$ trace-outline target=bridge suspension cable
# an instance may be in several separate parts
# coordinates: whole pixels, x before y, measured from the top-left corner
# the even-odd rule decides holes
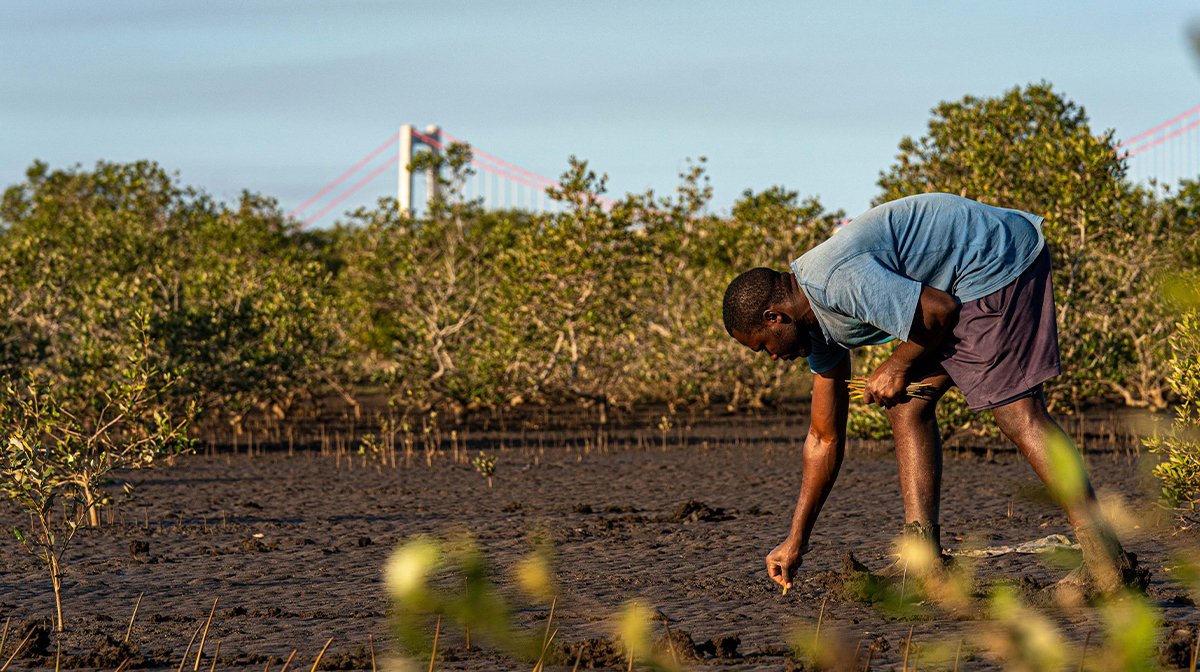
[[[470,144],[458,137],[433,127],[424,133],[408,127],[412,140],[425,145],[438,152],[445,152],[451,143],[465,144],[470,147],[473,167],[481,171],[465,188],[483,201],[485,207],[523,207],[527,209],[544,210],[549,207],[546,197],[546,190],[560,186],[557,182],[509,162]],[[353,165],[288,213],[288,217],[294,219],[300,217],[317,203],[328,197],[352,177],[364,169],[388,149],[394,147],[404,134],[402,130],[371,150]],[[366,186],[402,159],[401,152],[387,159],[344,189],[312,214],[303,217],[303,225],[311,225],[329,213],[335,207]],[[597,200],[604,208],[610,208],[615,204],[615,200],[597,195]]]
[[[1164,188],[1175,184],[1182,179],[1197,179],[1200,175],[1200,129],[1200,105],[1197,105],[1118,144],[1118,151],[1129,160],[1131,178],[1140,181],[1149,181]]]

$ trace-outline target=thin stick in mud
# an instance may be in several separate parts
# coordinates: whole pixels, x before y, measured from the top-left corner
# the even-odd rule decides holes
[[[533,669],[533,672],[544,672],[544,662],[545,656],[549,649],[550,645],[554,640],[559,630],[560,629],[556,628],[549,636],[546,642],[543,646],[538,660]]]
[[[1197,658],[1198,648],[1200,648],[1200,628],[1197,628],[1196,635],[1193,641],[1190,660],[1189,671],[1192,672],[1196,672],[1197,666]]]
[[[219,658],[219,654],[221,645],[221,640],[218,640],[214,652],[212,661],[209,672],[215,672],[217,663]]]
[[[544,658],[549,646],[550,641],[554,640],[550,630],[553,620],[556,607],[557,596],[553,596],[552,602],[543,639],[543,644],[539,658],[537,662],[533,668],[533,672],[540,672],[544,666]],[[557,634],[557,628],[553,632]]]
[[[912,639],[913,630],[915,626],[911,625],[906,641],[905,646],[904,656],[902,664],[902,671],[907,672],[908,668],[908,662]]]
[[[204,625],[203,631],[197,652],[193,668],[193,672],[198,672],[208,631],[218,603],[219,597],[215,597],[209,616]]]
[[[1092,635],[1093,629],[1089,629],[1085,637],[1085,641],[1081,652],[1081,656],[1078,668],[1079,672],[1083,671],[1086,659],[1087,652],[1090,641]]]
[[[433,672],[437,654],[437,650],[440,633],[440,627],[442,618],[439,614],[435,628],[435,632],[428,672]]]
[[[310,671],[311,672],[315,672],[320,662],[333,640],[332,636],[325,644],[319,653],[314,662]]]
[[[183,672],[187,660],[190,654],[191,648],[199,634],[203,624],[199,624],[193,634],[185,651],[185,653],[179,665],[178,672]]]
[[[2,634],[0,634],[0,655],[2,655],[7,639],[11,618],[10,616],[6,618],[5,623]]]
[[[124,638],[124,643],[128,643],[130,638],[132,629],[139,607],[144,595],[144,592],[138,594],[139,595],[135,604]]]
[[[813,645],[815,650],[819,645],[819,640],[824,614],[828,599],[828,597],[825,597],[822,602],[814,635],[814,640]]]
[[[374,646],[373,635],[368,634],[368,638],[369,648],[371,659],[371,668],[372,672],[377,672],[376,667],[375,647]]]
[[[8,667],[12,661],[22,650],[30,638],[36,630],[31,628],[29,633],[21,641],[13,652],[5,662],[3,666],[0,666],[0,672],[4,672]]]
[[[283,666],[280,668],[279,672],[286,672],[295,656],[296,656],[297,650],[298,649],[294,649],[289,655]]]
[[[662,619],[667,638],[668,649],[675,668],[679,668],[680,666],[669,624],[669,620],[664,614]]]
[[[556,595],[552,597],[552,602],[547,622],[543,640],[543,647],[545,647],[548,641],[556,607],[557,596]]]

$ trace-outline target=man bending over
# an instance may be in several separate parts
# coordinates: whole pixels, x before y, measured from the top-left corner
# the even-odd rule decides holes
[[[1077,478],[1076,495],[1059,497],[1081,544],[1087,572],[1097,588],[1109,592],[1119,587],[1129,571],[1129,560],[1102,516],[1077,450],[1047,411],[1041,384],[1060,372],[1049,253],[1041,231],[1042,216],[982,204],[955,195],[934,193],[908,197],[878,206],[841,227],[835,234],[794,261],[788,274],[761,267],[742,273],[728,286],[723,303],[724,325],[733,338],[756,352],[765,351],[774,359],[807,358],[814,375],[810,428],[804,445],[801,485],[789,535],[765,558],[769,574],[776,583],[788,588],[808,548],[812,528],[837,476],[844,454],[849,397],[850,348],[899,340],[895,352],[868,377],[862,400],[884,407],[892,425],[904,508],[905,534],[941,552],[939,522],[942,448],[935,416],[936,403],[951,385],[959,386],[972,410],[991,409],[1001,432],[1014,443],[1052,493],[1065,492],[1058,481]],[[1050,456],[1056,446],[1064,447],[1078,468],[1068,475]],[[912,382],[927,385],[920,397],[905,394]]]

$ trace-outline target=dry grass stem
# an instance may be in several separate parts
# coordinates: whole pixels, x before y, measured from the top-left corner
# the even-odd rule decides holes
[[[123,672],[123,671],[130,660],[127,656],[118,666],[113,672]],[[56,662],[56,672],[58,671],[58,667]]]
[[[557,627],[548,637],[544,643],[540,653],[539,658],[534,667],[532,672],[543,672],[544,668],[544,658],[551,644],[555,638],[559,629]]]
[[[435,633],[429,666],[428,668],[429,672],[433,672],[437,654],[437,650],[440,633],[440,627],[442,618],[439,614],[435,628]]]
[[[0,655],[2,655],[7,640],[11,618],[11,616],[6,618],[5,623],[2,634],[0,634]]]
[[[667,637],[668,648],[674,667],[679,668],[680,666],[669,624],[669,619],[664,615],[662,620]]]
[[[21,651],[30,638],[34,633],[34,629],[31,629],[29,633],[21,641],[13,652],[5,662],[3,666],[0,666],[0,672],[4,672],[8,668],[12,661]]]
[[[218,603],[219,597],[215,598],[207,620],[204,625],[203,631],[197,652],[193,668],[193,672],[198,672],[203,651],[205,644],[208,631]]]
[[[1200,648],[1200,628],[1197,628],[1196,636],[1193,641],[1190,660],[1189,671],[1192,672],[1196,672],[1197,666],[1197,658],[1198,648]]]
[[[963,644],[963,639],[960,638],[956,650],[954,664],[952,672],[958,672],[959,662],[962,648]]]
[[[372,635],[368,635],[369,648],[371,659],[371,668],[372,672],[376,672],[376,662],[375,649]]]
[[[813,645],[815,650],[819,645],[819,640],[824,614],[828,599],[828,597],[825,597],[822,602],[819,612],[818,621],[815,629]]]
[[[543,638],[543,648],[545,647],[550,636],[550,632],[556,608],[557,595],[552,598],[552,603],[550,609],[546,626]]]
[[[198,625],[191,638],[185,652],[178,669],[178,672],[183,672],[187,660],[190,654],[191,648],[199,634],[203,624]]]
[[[334,639],[332,637],[328,639],[316,658],[311,668],[310,672],[315,672],[323,656]]]
[[[144,595],[144,592],[139,594],[129,622],[123,642],[128,643],[130,638],[132,629],[139,607]]]
[[[221,640],[218,640],[215,649],[213,656],[212,662],[210,668],[210,672],[215,672],[216,667],[219,655],[220,648],[221,644]]]
[[[297,653],[297,649],[293,649],[293,651],[291,652],[281,668],[280,668],[279,672],[286,672]]]
[[[911,646],[913,630],[915,626],[910,625],[910,629],[906,640],[903,660],[902,665],[902,671],[907,672],[908,668],[908,662]]]

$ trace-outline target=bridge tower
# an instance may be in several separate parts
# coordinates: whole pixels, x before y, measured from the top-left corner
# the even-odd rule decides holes
[[[406,216],[412,216],[413,173],[411,169],[414,144],[422,144],[427,146],[431,152],[437,154],[441,148],[441,129],[437,124],[427,126],[424,133],[416,132],[412,124],[406,124],[401,127],[399,137],[398,158],[399,170],[397,196],[399,211]],[[431,166],[427,171],[427,203],[436,197],[439,187],[439,176],[436,166]]]

